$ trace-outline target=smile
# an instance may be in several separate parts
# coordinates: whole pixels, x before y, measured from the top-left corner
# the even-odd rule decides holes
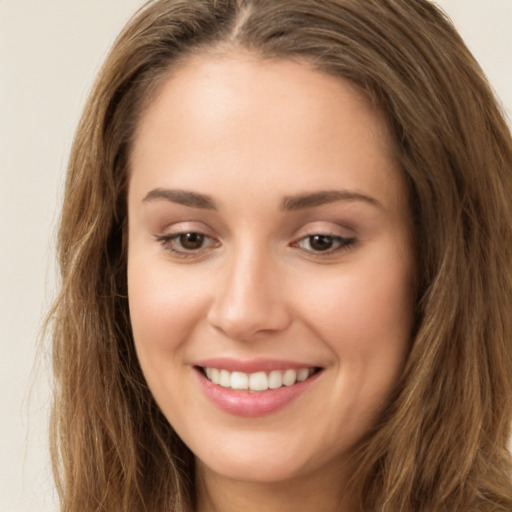
[[[313,367],[309,368],[278,370],[274,370],[269,372],[261,371],[250,373],[235,371],[231,372],[225,369],[206,367],[201,370],[208,380],[214,384],[233,390],[241,390],[257,392],[278,389],[284,386],[289,387],[306,380],[319,370]]]
[[[221,357],[201,361],[194,365],[195,374],[198,379],[198,383],[206,398],[220,410],[234,416],[249,417],[258,417],[279,412],[311,389],[324,373],[325,368],[317,366],[310,366],[292,361],[288,362],[274,359],[242,360]]]

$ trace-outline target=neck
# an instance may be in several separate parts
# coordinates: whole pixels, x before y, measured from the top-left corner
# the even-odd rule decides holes
[[[331,473],[330,478],[326,480],[325,475],[320,476],[310,475],[306,477],[299,477],[282,482],[265,483],[259,482],[251,482],[229,479],[214,473],[197,462],[197,512],[254,512],[317,512],[354,512],[355,508],[343,491],[343,476],[338,473]]]

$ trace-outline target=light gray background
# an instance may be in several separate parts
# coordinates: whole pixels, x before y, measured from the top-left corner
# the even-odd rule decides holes
[[[37,338],[42,319],[51,302],[55,288],[54,238],[67,158],[75,127],[93,78],[115,36],[129,17],[143,2],[139,0],[0,0],[0,489],[0,512],[43,512],[56,510],[56,499],[48,460],[46,435],[49,394],[46,351],[37,349]],[[501,98],[510,120],[512,113],[512,0],[442,0],[438,3],[449,13]]]

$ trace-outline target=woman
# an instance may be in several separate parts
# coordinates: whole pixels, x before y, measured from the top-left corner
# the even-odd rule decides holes
[[[54,309],[55,406],[53,412],[53,454],[63,510],[191,510],[502,511],[512,510],[510,456],[506,448],[510,432],[512,384],[512,267],[512,141],[483,74],[446,18],[430,2],[271,0],[149,1],[119,36],[101,72],[78,129],[69,166],[59,242],[63,289]]]

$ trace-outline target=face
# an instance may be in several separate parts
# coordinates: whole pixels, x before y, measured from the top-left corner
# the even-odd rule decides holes
[[[394,161],[382,118],[350,84],[291,61],[261,61],[245,54],[220,57],[193,57],[168,80],[143,115],[132,152],[129,190],[128,277],[130,311],[137,354],[149,386],[164,415],[195,455],[202,473],[254,482],[274,482],[342,470],[349,451],[374,422],[401,374],[410,338],[413,314],[413,264],[405,183]]]

